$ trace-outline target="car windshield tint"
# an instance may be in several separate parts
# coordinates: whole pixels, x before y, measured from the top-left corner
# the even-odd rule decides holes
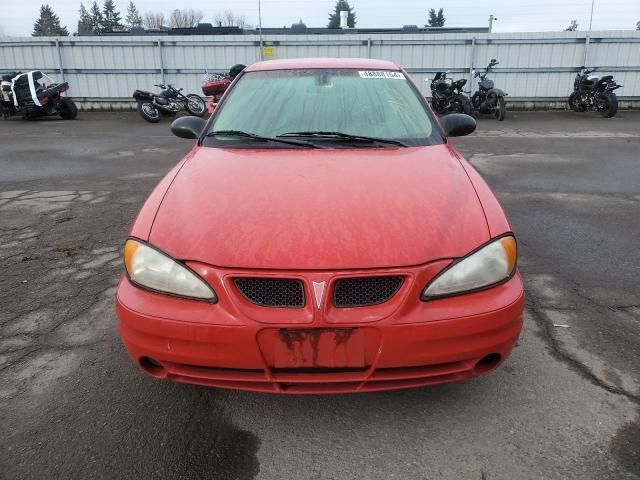
[[[343,134],[396,140],[405,145],[429,145],[443,142],[433,119],[421,100],[417,91],[401,72],[389,71],[365,71],[353,69],[301,69],[247,72],[243,75],[220,106],[208,131],[234,130],[272,138],[297,132],[338,132]],[[312,139],[305,138],[315,143],[332,142],[337,144],[358,141],[334,136],[325,138],[317,135]],[[216,144],[241,141],[240,138],[226,139],[222,136],[208,137],[207,142]],[[288,148],[281,144],[277,148]]]

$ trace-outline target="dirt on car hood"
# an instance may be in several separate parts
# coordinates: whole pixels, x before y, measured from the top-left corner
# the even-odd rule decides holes
[[[471,181],[450,148],[444,145],[426,147],[306,150],[300,149],[253,150],[199,148],[180,170],[164,197],[152,226],[150,242],[176,258],[199,261],[222,267],[274,269],[343,269],[392,267],[422,264],[435,259],[462,256],[489,239],[487,222]]]

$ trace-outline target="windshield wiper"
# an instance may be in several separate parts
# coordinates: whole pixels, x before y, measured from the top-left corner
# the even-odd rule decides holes
[[[239,130],[217,130],[208,132],[204,137],[225,136],[231,136],[247,138],[263,141],[267,141],[312,148],[322,148],[310,142],[302,141],[288,140],[277,138],[262,136],[257,134],[246,132]]]
[[[329,131],[301,131],[297,132],[288,132],[283,134],[277,135],[277,138],[288,137],[304,137],[327,138],[331,138],[348,140],[383,143],[404,147],[408,147],[403,142],[391,139],[349,134],[348,133]]]

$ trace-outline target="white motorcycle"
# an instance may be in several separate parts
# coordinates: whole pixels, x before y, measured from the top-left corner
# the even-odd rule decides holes
[[[3,75],[0,87],[1,94],[0,101],[0,109],[4,119],[20,114],[26,120],[32,120],[39,117],[59,115],[62,119],[71,120],[77,116],[78,110],[73,100],[64,94],[69,90],[68,82],[56,83],[48,76],[41,71],[36,70],[24,73],[12,73]]]

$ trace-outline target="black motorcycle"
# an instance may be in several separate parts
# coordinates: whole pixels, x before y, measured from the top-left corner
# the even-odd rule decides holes
[[[437,72],[432,80],[430,85],[431,93],[431,104],[434,111],[439,114],[454,113],[462,113],[470,115],[472,110],[470,99],[463,93],[463,88],[467,81],[466,79],[460,79],[456,81],[446,75],[449,72]]]
[[[503,121],[506,117],[506,103],[504,97],[509,95],[500,89],[495,88],[494,81],[486,78],[488,74],[494,66],[499,64],[496,59],[492,59],[483,72],[477,71],[473,71],[474,78],[480,78],[478,83],[479,89],[471,96],[471,102],[474,109],[483,114],[491,114],[499,121]]]
[[[138,101],[137,110],[144,119],[152,123],[160,122],[161,116],[175,116],[179,111],[186,110],[190,115],[201,116],[206,112],[206,106],[204,101],[199,95],[193,94],[184,95],[180,92],[184,89],[177,89],[172,85],[158,84],[154,86],[164,89],[161,93],[157,94],[151,92],[139,90],[134,90],[133,97]]]
[[[583,112],[587,110],[598,111],[604,118],[611,118],[616,114],[618,107],[618,100],[613,90],[623,87],[614,81],[612,75],[608,75],[600,77],[590,75],[593,71],[582,67],[580,71],[576,76],[574,82],[574,90],[569,96],[568,101],[570,108],[577,112]]]
[[[4,119],[17,115],[22,115],[23,119],[30,120],[44,116],[59,116],[65,120],[72,120],[77,116],[78,108],[70,97],[64,95],[69,89],[68,82],[56,83],[42,71],[36,70],[24,73],[13,72],[2,76],[2,80],[0,84],[0,110]]]

